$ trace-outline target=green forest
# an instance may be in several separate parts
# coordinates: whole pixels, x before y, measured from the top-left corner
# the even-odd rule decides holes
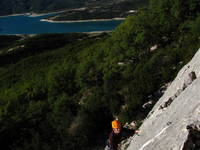
[[[8,15],[16,13],[23,13],[32,11],[35,12],[41,12],[57,10],[66,8],[70,8],[79,7],[83,5],[84,0],[3,0],[4,1],[0,1],[0,15]],[[88,0],[85,0],[86,1]]]
[[[9,36],[0,35],[0,147],[9,150],[92,150],[102,150],[111,129],[110,121],[117,115],[122,123],[129,122],[134,120],[138,122],[145,118],[150,109],[143,109],[142,105],[149,100],[149,95],[153,99],[154,103],[158,100],[162,93],[158,92],[161,87],[174,79],[181,67],[187,63],[193,56],[200,46],[200,5],[199,0],[151,0],[148,6],[139,10],[137,14],[129,17],[111,33],[93,34],[80,33],[66,34],[47,34],[27,37]],[[150,49],[156,45],[157,49]]]
[[[0,1],[0,15],[7,15],[19,13],[28,13],[32,12],[39,13],[44,13],[48,12],[61,10],[65,9],[69,9],[83,7],[96,7],[96,8],[100,6],[116,6],[123,10],[126,10],[127,5],[131,4],[132,5],[140,5],[140,3],[148,0],[4,0]],[[122,2],[122,7],[121,5]]]
[[[134,13],[128,12],[131,10],[136,10],[139,8],[148,4],[148,0],[130,0],[120,1],[117,3],[109,1],[103,2],[101,0],[99,1],[95,1],[95,3],[93,4],[88,4],[84,9],[80,10],[76,10],[71,11],[71,10],[60,13],[55,16],[49,18],[49,19],[54,21],[79,20],[83,20],[100,19],[104,19],[121,18],[125,18],[129,15]]]

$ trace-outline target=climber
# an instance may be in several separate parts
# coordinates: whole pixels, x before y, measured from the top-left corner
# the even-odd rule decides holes
[[[119,146],[119,143],[124,139],[133,135],[134,133],[137,134],[139,133],[139,130],[133,130],[125,128],[122,128],[120,122],[117,120],[113,120],[111,124],[112,124],[112,130],[110,134],[109,135],[108,143],[107,144],[108,150],[118,150]]]

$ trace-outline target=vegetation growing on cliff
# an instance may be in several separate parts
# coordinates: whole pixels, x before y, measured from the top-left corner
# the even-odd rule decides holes
[[[128,17],[125,22],[110,34],[91,35],[81,34],[59,35],[41,35],[27,39],[13,42],[9,45],[5,44],[1,40],[1,49],[0,80],[0,146],[6,149],[16,149],[20,150],[33,149],[91,149],[104,144],[107,134],[110,129],[110,122],[113,116],[117,115],[123,122],[142,119],[149,112],[141,107],[148,100],[150,94],[155,102],[159,96],[158,89],[164,84],[172,80],[180,68],[190,60],[200,45],[199,37],[200,33],[199,27],[200,21],[198,1],[194,0],[187,1],[183,0],[152,0],[149,7],[140,10],[137,15]],[[150,49],[156,45],[157,49]]]

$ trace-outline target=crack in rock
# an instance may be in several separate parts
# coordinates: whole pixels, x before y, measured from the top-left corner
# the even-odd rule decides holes
[[[174,100],[175,99],[187,88],[190,84],[192,84],[193,81],[197,78],[195,72],[193,71],[189,73],[187,77],[184,81],[183,86],[180,90],[179,88],[176,93],[171,97],[162,105],[160,106],[158,110],[159,110],[169,107]]]

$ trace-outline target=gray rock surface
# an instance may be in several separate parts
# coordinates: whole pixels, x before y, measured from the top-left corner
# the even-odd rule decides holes
[[[175,79],[167,89],[164,94],[156,104],[152,110],[149,114],[140,128],[140,134],[130,138],[131,140],[130,144],[126,150],[200,150],[200,143],[199,145],[200,137],[200,48],[191,61],[181,69]],[[195,73],[194,78],[191,78],[191,72]]]

